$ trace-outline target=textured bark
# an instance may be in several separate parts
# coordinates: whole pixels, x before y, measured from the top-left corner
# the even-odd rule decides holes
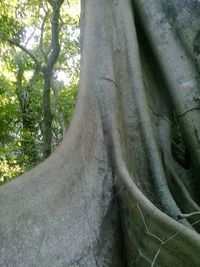
[[[151,1],[152,5],[147,7],[148,1],[135,1],[132,8],[130,0],[84,0],[82,4],[82,49],[80,87],[75,113],[70,127],[60,147],[45,161],[37,167],[14,181],[0,188],[1,213],[0,226],[1,245],[0,266],[82,266],[86,267],[157,266],[199,266],[200,235],[194,230],[199,221],[186,219],[177,221],[177,216],[182,219],[186,217],[180,213],[190,213],[199,209],[196,194],[199,188],[196,182],[187,183],[192,172],[197,176],[198,163],[193,160],[198,158],[198,146],[191,148],[190,137],[195,141],[194,132],[186,132],[186,121],[180,121],[189,151],[195,155],[192,159],[192,170],[187,171],[177,163],[171,154],[171,116],[175,105],[172,87],[171,71],[181,68],[182,60],[175,67],[171,61],[165,65],[165,54],[161,60],[162,48],[157,39],[153,42],[157,29],[151,27],[149,16],[154,20],[154,4],[159,5],[158,1]],[[185,199],[185,203],[176,200],[179,194]],[[160,4],[159,16],[165,14]],[[187,65],[189,55],[183,68],[191,70]],[[133,9],[137,17],[134,22]],[[165,28],[160,30],[165,35]],[[197,117],[195,114],[194,119],[196,124]],[[179,91],[177,99],[181,98]]]
[[[51,94],[50,96],[51,90],[51,85],[52,73],[52,69],[45,69],[43,72],[44,87],[43,94],[43,113],[44,117],[43,122],[44,127],[43,138],[44,138],[43,143],[43,156],[45,160],[51,153],[52,133],[52,122],[53,116],[51,108]]]

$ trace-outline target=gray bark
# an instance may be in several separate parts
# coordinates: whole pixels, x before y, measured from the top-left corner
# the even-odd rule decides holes
[[[175,199],[179,193],[174,194],[173,173],[177,175],[182,194],[187,199],[194,197],[186,185],[187,173],[171,156],[171,116],[174,96],[168,101],[166,101],[174,81],[169,74],[175,66],[169,62],[165,66],[164,54],[158,69],[161,52],[161,45],[157,43],[159,29],[151,27],[149,16],[154,20],[154,13],[151,13],[158,1],[151,1],[152,5],[147,7],[148,1],[135,1],[132,8],[130,0],[84,0],[82,4],[82,49],[80,87],[77,104],[71,125],[60,147],[45,161],[37,167],[14,181],[0,188],[0,233],[1,241],[0,266],[85,266],[89,267],[154,266],[199,266],[200,235],[194,229],[198,222],[186,220],[177,221],[176,216],[183,219],[185,214],[191,213],[190,206],[198,208],[198,204],[193,201],[187,203],[180,203]],[[183,130],[190,150],[190,141],[188,136],[192,135],[192,140],[196,140],[193,134]],[[192,160],[199,155],[193,146],[189,152],[195,154]],[[149,46],[148,52],[142,40],[143,35]],[[191,71],[186,57],[185,69]],[[133,13],[133,9],[136,15],[137,35]],[[200,166],[193,162],[193,172]],[[148,27],[147,32],[143,31],[141,26]],[[162,16],[164,11],[160,10],[158,15]],[[178,71],[182,62],[177,63]],[[168,74],[167,81],[162,77]],[[182,98],[178,92],[177,99]],[[160,30],[165,34],[165,28]]]

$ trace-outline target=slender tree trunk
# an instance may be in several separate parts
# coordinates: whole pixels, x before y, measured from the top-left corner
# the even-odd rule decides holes
[[[149,266],[153,267],[186,266],[199,267],[200,237],[198,233],[199,198],[195,197],[194,191],[199,192],[198,184],[195,179],[191,179],[192,171],[198,177],[198,163],[193,161],[191,170],[187,171],[176,162],[171,153],[171,119],[174,108],[179,115],[184,90],[184,86],[180,88],[175,86],[173,94],[171,86],[175,84],[174,76],[183,67],[190,71],[190,65],[179,66],[180,62],[171,62],[167,56],[166,41],[162,35],[171,34],[170,29],[163,9],[154,9],[161,1],[151,1],[152,5],[147,7],[149,1],[136,1],[133,8],[130,0],[84,0],[82,4],[82,49],[80,87],[75,113],[70,127],[60,147],[45,161],[37,167],[14,181],[0,188],[0,229],[1,243],[0,266],[57,266],[96,267]],[[187,139],[195,132],[185,129],[188,119],[182,118],[180,122],[188,149],[194,154],[193,160],[198,158],[198,146],[191,145],[196,141],[196,137],[192,136],[192,141]],[[155,17],[160,20],[162,26],[161,30],[151,25]],[[177,92],[176,100],[181,102],[179,106],[175,107],[174,96]],[[194,120],[190,125],[197,122],[197,117],[195,112]],[[132,14],[137,14],[136,20]],[[190,90],[186,90],[190,97]],[[152,10],[157,11],[156,15]]]
[[[63,3],[63,0],[59,0],[55,1],[49,1],[49,2],[52,7],[53,15],[52,13],[51,25],[51,29],[52,33],[51,38],[51,46],[52,48],[50,54],[47,58],[47,62],[45,66],[42,70],[44,81],[43,103],[44,109],[44,134],[43,149],[44,159],[50,156],[51,152],[52,132],[51,126],[52,128],[52,122],[51,101],[50,94],[51,90],[51,86],[52,74],[54,66],[58,58],[60,52],[59,33],[59,27],[60,9]]]
[[[43,72],[44,85],[43,98],[43,111],[44,109],[43,118],[44,129],[43,138],[44,138],[43,143],[43,155],[44,159],[50,156],[51,152],[52,134],[52,119],[51,102],[51,98],[50,94],[51,90],[51,77],[52,75],[51,70],[47,69],[46,68]]]

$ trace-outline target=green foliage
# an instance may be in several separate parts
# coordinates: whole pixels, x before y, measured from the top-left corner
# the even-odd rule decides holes
[[[64,121],[67,128],[68,127],[70,123],[73,113],[76,99],[77,95],[77,85],[75,84],[70,86],[67,88],[63,88],[65,89],[61,90],[60,96],[61,102],[61,106],[64,117]]]
[[[19,138],[20,126],[19,118],[20,114],[17,98],[14,92],[14,88],[12,83],[8,81],[4,76],[0,76],[0,183],[7,181],[11,178],[22,173],[24,170],[24,164],[19,165],[18,161],[21,145]]]
[[[9,38],[13,38],[14,35],[15,40],[20,40],[23,36],[23,28],[21,24],[18,21],[11,17],[5,16],[7,15],[2,14],[0,17],[0,33]]]
[[[14,128],[17,126],[16,130],[18,130],[18,125],[16,125],[17,121],[18,121],[19,111],[17,98],[14,92],[14,89],[12,83],[10,83],[7,79],[2,76],[0,76],[0,139],[3,143],[7,143],[13,139],[12,135],[14,132]]]
[[[8,181],[39,163],[42,159],[43,125],[43,81],[41,73],[36,73],[36,68],[35,63],[24,51],[0,38],[0,184]],[[68,129],[74,108],[77,94],[79,70],[79,18],[76,12],[77,1],[71,1],[69,6],[67,0],[62,7],[61,11],[60,26],[60,37],[61,51],[54,71],[55,83],[60,84],[55,89],[57,94],[51,93],[51,101],[53,116],[53,126],[52,124],[53,136],[52,147],[54,148],[59,144],[62,139],[63,133],[63,125]],[[4,0],[0,5],[0,34],[17,42],[27,48],[42,64],[46,63],[45,53],[50,49],[51,28],[50,23],[52,12],[51,7],[47,1],[31,0],[11,0],[13,1]],[[42,24],[44,23],[42,38],[42,43],[41,41]]]
[[[3,148],[1,144],[0,147],[0,185],[3,183],[8,181],[14,177],[15,177],[23,173],[26,169],[26,168],[25,164],[20,164],[17,159],[15,153],[13,150],[14,147],[16,151],[18,147],[19,149],[20,143],[16,144],[16,145],[12,143],[12,146],[10,143],[10,146],[6,146],[6,148]]]

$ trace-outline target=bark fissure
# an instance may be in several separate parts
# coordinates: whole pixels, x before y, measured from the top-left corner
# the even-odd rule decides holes
[[[188,110],[181,114],[176,115],[179,117],[179,118],[186,115],[186,114],[195,110],[200,110],[200,107],[196,107],[192,108]]]
[[[114,83],[115,86],[117,86],[117,83],[113,80],[109,78],[104,77],[100,77],[101,80],[106,80],[111,82]]]

